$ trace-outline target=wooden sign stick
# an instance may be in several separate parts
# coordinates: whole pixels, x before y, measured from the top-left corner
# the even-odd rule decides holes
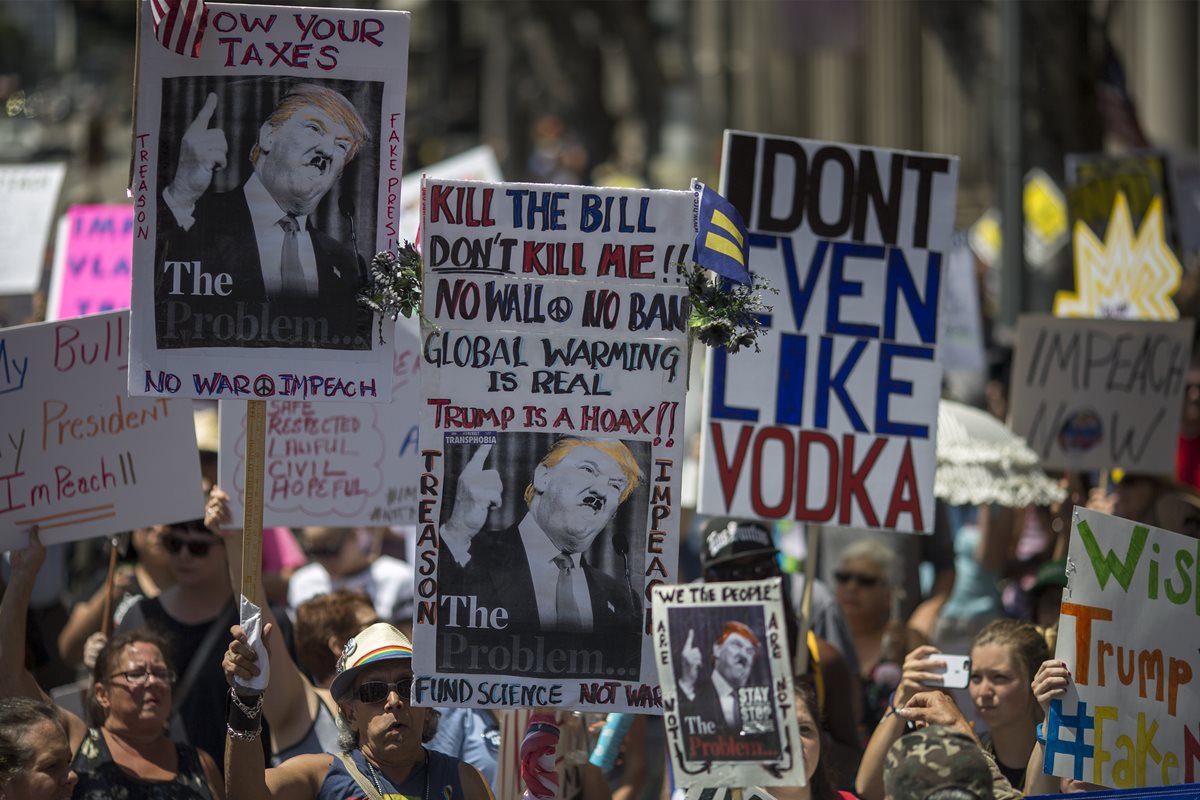
[[[255,603],[260,596],[262,577],[262,537],[266,404],[266,400],[249,400],[247,404],[246,427],[246,445],[243,492],[244,497],[242,566],[241,577],[241,594]]]

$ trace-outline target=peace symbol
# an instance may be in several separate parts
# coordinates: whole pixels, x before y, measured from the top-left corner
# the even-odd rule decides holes
[[[253,386],[253,390],[256,395],[260,397],[264,397],[273,396],[275,392],[275,386],[272,378],[265,374],[260,374],[255,380]]]
[[[562,322],[570,317],[573,307],[572,302],[566,297],[561,296],[551,299],[548,305],[548,312],[551,319],[556,322]]]

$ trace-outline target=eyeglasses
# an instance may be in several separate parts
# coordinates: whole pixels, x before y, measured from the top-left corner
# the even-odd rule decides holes
[[[191,555],[200,558],[205,557],[214,545],[220,544],[219,540],[213,539],[208,540],[184,539],[172,534],[167,534],[162,537],[162,543],[165,549],[172,555],[179,555],[185,546]]]
[[[410,700],[413,679],[409,677],[398,680],[394,683],[382,681],[371,681],[361,684],[357,690],[358,700],[366,704],[376,704],[384,702],[393,689],[404,702]]]
[[[838,571],[833,574],[835,579],[838,584],[846,584],[852,582],[864,588],[873,588],[879,585],[883,582],[881,577],[846,571]]]
[[[166,669],[138,669],[113,673],[110,678],[122,677],[132,686],[147,686],[151,677],[163,683],[174,684],[176,677],[175,671]]]
[[[328,558],[334,558],[339,555],[344,546],[344,542],[322,546],[305,546],[304,550],[306,554],[315,559]]]

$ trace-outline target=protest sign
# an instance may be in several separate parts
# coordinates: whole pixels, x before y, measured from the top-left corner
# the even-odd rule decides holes
[[[1075,291],[1060,291],[1055,296],[1054,315],[1062,317],[1077,317],[1162,320],[1174,320],[1180,316],[1171,298],[1180,285],[1182,268],[1171,246],[1170,222],[1165,159],[1155,153],[1114,157],[1068,156],[1068,177],[1073,181],[1069,193],[1072,218]]]
[[[133,205],[123,204],[72,206],[59,224],[47,306],[47,318],[62,319],[129,308],[134,220]]]
[[[1125,194],[1133,225],[1139,229],[1157,200],[1164,209],[1164,219],[1170,218],[1169,182],[1166,158],[1162,153],[1149,151],[1117,155],[1101,154],[1068,154],[1066,161],[1067,197],[1072,230],[1081,221],[1099,238],[1104,238],[1118,194]],[[1167,246],[1173,246],[1173,232],[1165,221]]]
[[[744,789],[739,799],[733,794],[734,790],[725,788],[702,787],[696,786],[688,790],[686,794],[687,800],[776,800],[775,796],[760,787],[754,787]]]
[[[25,545],[28,527],[39,524],[45,543],[77,540],[151,525],[203,518],[203,498],[191,403],[161,398],[131,398],[126,395],[128,313],[124,311],[64,321],[16,327],[0,331],[0,415],[5,421],[0,450],[0,551]]]
[[[1033,168],[1025,175],[1023,191],[1023,210],[1025,219],[1024,248],[1026,259],[1032,266],[1039,267],[1048,263],[1067,242],[1069,229],[1067,204],[1062,192],[1050,176],[1041,168]]]
[[[958,162],[953,158],[727,131],[723,167],[724,192],[748,223],[751,269],[779,290],[760,352],[711,350],[706,375],[699,512],[908,531],[927,531],[933,525],[936,419],[942,372],[937,356],[940,283],[951,235]]]
[[[1200,755],[1200,694],[1193,685],[1200,675],[1194,632],[1200,612],[1200,544],[1193,538],[1076,506],[1073,518],[1068,559],[1068,586],[1064,592],[1055,657],[1066,662],[1072,678],[1065,697],[1051,700],[1048,718],[1043,724],[1047,773],[1111,787],[1125,788],[1194,783]]]
[[[395,326],[396,354],[390,404],[342,404],[279,400],[267,401],[263,521],[266,526],[302,526],[415,525],[419,468],[418,425],[419,383],[417,371],[420,355],[417,321],[401,318]],[[232,518],[241,519],[244,503],[244,468],[246,452],[245,401],[228,401],[221,403],[219,481],[229,495]]]
[[[0,294],[28,294],[34,292],[40,282],[46,247],[60,190],[66,173],[66,165],[62,163],[0,166],[0,253],[4,253],[3,266],[0,270]]]
[[[371,312],[357,302],[373,254],[397,246],[409,16],[402,12],[307,9],[209,4],[207,33],[199,59],[176,54],[148,35],[141,36],[136,130],[134,264],[129,388],[130,394],[206,398],[383,401],[390,397],[393,354],[389,325],[378,335]],[[150,30],[150,3],[140,7],[143,28]]]
[[[424,314],[434,327],[423,327],[420,484],[414,702],[434,706],[551,706],[657,714],[660,703],[649,628],[649,591],[653,585],[673,582],[676,563],[684,396],[687,382],[686,283],[679,267],[696,234],[691,192],[425,180],[423,204]]]
[[[1025,223],[1024,234],[1024,258],[1034,268],[1048,266],[1067,242],[1069,230],[1066,199],[1057,185],[1045,171],[1035,167],[1025,174],[1022,202]],[[972,250],[989,267],[997,266],[1002,242],[1001,217],[997,208],[990,208],[969,228],[969,240]]]
[[[419,172],[404,176],[401,186],[398,241],[416,241],[419,230],[421,185],[422,175],[431,178],[496,182],[503,180],[503,175],[491,146],[483,145],[453,157],[426,167]]]
[[[1077,471],[1120,468],[1133,473],[1173,474],[1183,392],[1189,362],[1194,321],[1152,322],[1053,318],[1047,315],[1023,315],[1019,321],[1012,379],[1012,428],[1039,454],[1044,468]]]
[[[794,690],[782,597],[782,580],[776,578],[757,582],[689,584],[655,588],[652,619],[667,736],[676,783],[681,786],[740,787],[758,784],[805,785],[805,772],[794,704],[801,702]]]
[[[939,314],[939,327],[940,359],[946,371],[983,372],[986,368],[979,298],[978,277],[975,267],[975,255],[963,237],[954,243],[947,260]]]

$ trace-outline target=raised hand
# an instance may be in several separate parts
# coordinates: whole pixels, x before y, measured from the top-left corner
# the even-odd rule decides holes
[[[491,510],[500,507],[502,501],[503,483],[497,470],[483,468],[492,448],[493,444],[484,444],[479,447],[459,474],[453,508],[446,524],[442,526],[443,538],[449,538],[453,550],[466,547],[472,537],[482,529]],[[455,554],[465,561],[465,552]]]
[[[1044,715],[1048,715],[1051,700],[1065,695],[1072,679],[1069,670],[1065,661],[1051,659],[1043,662],[1040,666],[1031,683],[1031,688],[1035,698],[1042,710]]]
[[[259,656],[247,641],[247,635],[240,625],[236,625],[230,627],[230,632],[233,637],[222,661],[222,667],[228,683],[233,687],[235,677],[243,681],[247,681],[260,674],[262,668],[258,664]],[[274,627],[269,623],[264,626],[263,635],[263,643],[267,643]],[[244,692],[248,691],[243,687],[239,686],[239,691]]]
[[[934,671],[942,662],[928,658],[940,652],[937,648],[929,645],[922,645],[913,650],[905,656],[900,684],[897,687],[893,703],[898,708],[904,705],[911,698],[917,694],[928,690],[927,684],[940,684],[944,677],[942,673]]]
[[[34,525],[28,530],[29,543],[27,547],[11,551],[11,563],[12,575],[15,580],[20,575],[30,579],[35,577],[45,560],[45,546],[41,543],[38,526]]]
[[[951,697],[943,692],[934,690],[919,693],[910,698],[904,706],[897,709],[897,715],[914,723],[917,728],[923,728],[929,725],[938,725],[953,728],[978,741],[971,725],[965,718]]]
[[[185,131],[180,144],[179,158],[174,177],[168,189],[171,196],[176,202],[192,207],[203,195],[211,184],[214,171],[226,167],[228,146],[224,130],[209,128],[218,100],[216,93],[209,93],[199,112]]]
[[[205,508],[204,524],[212,532],[220,534],[222,529],[230,527],[233,521],[228,502],[230,497],[218,486],[214,485],[210,493]]]

